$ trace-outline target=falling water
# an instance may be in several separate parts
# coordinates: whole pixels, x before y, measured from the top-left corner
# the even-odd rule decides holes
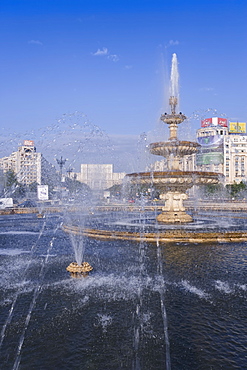
[[[19,295],[19,291],[18,290],[12,302],[11,308],[10,308],[8,316],[2,328],[0,338],[0,350],[5,336],[5,332],[7,327],[11,322],[15,305]],[[34,253],[35,248],[36,248],[38,243],[40,239],[43,234],[45,228],[46,222],[44,222],[41,229],[36,243],[32,246],[31,251],[31,253]],[[31,261],[32,260],[30,260],[24,272],[23,277],[23,282],[24,282],[26,277],[26,273],[30,265]]]
[[[145,242],[141,240],[139,244],[139,264],[140,272],[139,270],[140,277],[139,275],[140,283],[137,292],[138,299],[134,316],[134,354],[135,354],[133,366],[133,370],[141,370],[140,353],[140,342],[143,326],[143,316],[144,318],[143,309],[143,289],[142,284],[147,275],[146,272],[145,262],[146,252],[146,246]],[[142,212],[140,212],[139,218],[141,226],[140,231],[140,236],[144,235],[145,231],[145,226],[142,222]],[[144,202],[141,203],[142,211],[144,208]]]
[[[42,288],[41,284],[37,284],[34,290],[33,297],[31,302],[29,308],[25,321],[25,324],[21,335],[20,338],[18,346],[15,360],[13,368],[13,370],[18,370],[20,364],[21,358],[21,352],[23,344],[25,339],[25,335],[30,322],[33,310],[36,305],[36,302],[40,292]],[[44,269],[46,264],[47,264],[51,249],[53,248],[54,241],[55,239],[55,235],[58,229],[61,227],[62,223],[59,223],[54,230],[54,235],[51,240],[47,249],[47,252],[45,257],[42,261],[39,276],[40,281],[42,281],[44,276]]]
[[[159,292],[160,294],[160,300],[161,312],[163,321],[164,331],[164,336],[166,352],[166,370],[171,370],[170,348],[170,344],[168,330],[167,314],[166,310],[164,292],[165,283],[163,273],[162,260],[161,255],[161,251],[159,241],[157,236],[157,244],[156,242],[157,248],[157,270],[159,277],[160,283],[160,287],[161,287]]]

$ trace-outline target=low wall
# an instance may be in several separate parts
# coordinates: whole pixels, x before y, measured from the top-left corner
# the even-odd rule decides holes
[[[183,202],[187,210],[200,211],[200,210],[225,211],[239,212],[243,211],[247,211],[247,201],[224,201],[220,202],[212,201],[190,201]],[[98,212],[117,212],[122,211],[130,212],[161,211],[163,205],[159,203],[152,205],[148,205],[142,206],[134,203],[129,205],[125,204],[111,204],[99,206],[91,207],[87,209],[89,213]],[[19,214],[43,213],[61,213],[65,210],[63,206],[53,206],[49,207],[44,207],[41,212],[38,208],[11,208],[0,210],[0,215]],[[66,207],[66,211],[75,212],[80,211],[80,206],[69,206],[71,207]]]

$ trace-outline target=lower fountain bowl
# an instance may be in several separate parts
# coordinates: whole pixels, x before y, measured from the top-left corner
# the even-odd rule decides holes
[[[218,184],[222,180],[224,176],[220,173],[199,171],[182,171],[178,170],[176,171],[162,171],[146,172],[134,173],[126,175],[126,177],[132,185],[145,185],[154,186],[158,190],[162,192],[173,191],[185,191],[193,186],[213,184]]]

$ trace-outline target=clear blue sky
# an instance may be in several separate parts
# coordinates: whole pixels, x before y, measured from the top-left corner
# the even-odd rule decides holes
[[[143,132],[152,131],[157,125],[160,114],[168,110],[165,92],[168,84],[172,54],[176,52],[179,63],[180,85],[180,110],[189,117],[193,117],[190,122],[190,129],[195,132],[200,124],[199,120],[213,114],[225,116],[231,120],[247,121],[246,87],[247,75],[247,2],[243,0],[175,0],[171,1],[146,0],[0,0],[0,39],[1,45],[0,90],[1,126],[16,132],[27,132],[52,125],[63,115],[77,111],[83,112],[93,124],[97,125],[109,135],[115,135],[119,138],[123,135],[139,135]]]

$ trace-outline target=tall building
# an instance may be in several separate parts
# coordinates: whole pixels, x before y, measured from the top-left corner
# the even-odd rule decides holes
[[[28,185],[35,182],[41,185],[41,153],[37,153],[34,144],[33,140],[24,140],[23,145],[18,148],[18,151],[12,153],[9,157],[5,157],[0,159],[0,167],[4,172],[11,171],[15,173],[17,177],[17,181],[23,184]]]
[[[33,140],[24,140],[23,145],[20,146],[16,152],[14,152],[7,157],[0,158],[0,168],[5,173],[9,171],[13,171],[16,175],[18,182],[25,185],[29,185],[33,183],[42,184],[42,174],[52,167],[43,157],[41,153],[37,153]],[[51,172],[55,173],[55,169]]]
[[[113,173],[113,164],[81,164],[81,172],[79,173],[72,174],[72,176],[76,176],[76,179],[81,182],[84,183],[94,190],[103,190],[111,187],[116,184],[120,184],[126,173]]]
[[[247,135],[239,134],[231,134],[225,138],[224,143],[224,168],[225,182],[226,184],[239,183],[247,180]]]
[[[202,171],[206,171],[224,173],[224,139],[228,134],[228,129],[227,120],[216,117],[212,117],[201,121],[201,128],[197,130],[196,137],[197,135],[197,142],[201,145],[196,156],[196,169]]]
[[[201,121],[201,128],[197,130],[197,141],[201,146],[196,156],[196,170],[209,171],[223,173],[225,177],[225,184],[239,183],[247,179],[247,146],[246,123],[230,122],[228,123],[226,119],[215,117]]]

